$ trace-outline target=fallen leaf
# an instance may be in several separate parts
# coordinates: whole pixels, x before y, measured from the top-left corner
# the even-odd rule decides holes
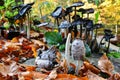
[[[20,42],[19,41],[17,37],[16,37],[12,39],[11,42],[16,43]]]
[[[88,78],[88,80],[108,80],[106,79],[105,79],[95,74],[88,70],[87,74],[86,74]]]
[[[58,74],[56,79],[54,80],[87,80],[89,79],[85,76],[86,77],[79,77],[69,74]]]
[[[57,75],[57,70],[55,69],[51,71],[51,72],[46,79],[43,80],[52,80],[56,79]]]
[[[95,74],[99,74],[100,72],[100,70],[96,67],[88,62],[84,61],[83,64],[84,65],[80,68],[79,72],[80,76],[86,76],[86,74],[88,70],[94,73]]]
[[[8,64],[1,63],[0,66],[0,73],[5,76],[10,75],[8,76],[12,76],[18,73],[19,71],[19,67],[16,62],[11,62]]]
[[[118,73],[114,74],[107,80],[120,80],[120,74]]]
[[[37,56],[37,52],[35,47],[32,47],[33,55],[36,59]]]
[[[88,62],[85,61],[83,64],[87,69],[96,74],[99,74],[100,72],[100,70],[93,65]]]
[[[98,62],[98,66],[102,72],[107,73],[110,77],[112,74],[113,69],[114,71],[114,66],[113,65],[106,55],[107,54],[103,54],[103,55]]]

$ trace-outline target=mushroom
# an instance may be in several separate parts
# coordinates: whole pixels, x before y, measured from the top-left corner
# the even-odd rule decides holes
[[[84,22],[85,34],[85,40],[87,41],[90,34],[90,31],[94,30],[93,29],[93,20],[89,20],[87,17],[85,20],[84,18]]]
[[[90,14],[94,13],[94,9],[92,8],[88,8],[90,9],[86,9],[87,17],[88,18],[89,18],[89,14]]]
[[[83,19],[83,14],[87,13],[86,12],[86,9],[81,8],[78,10],[77,11],[82,13],[82,17]]]
[[[63,33],[65,38],[67,38],[67,36],[68,28],[72,26],[71,25],[67,20],[65,20],[62,22],[61,23],[59,27],[61,29],[61,33]]]
[[[38,55],[35,60],[35,63],[38,68],[43,68],[47,70],[50,70],[54,68],[54,67],[57,63],[56,59],[57,60],[58,60],[57,57],[57,48],[56,50],[55,46],[52,46],[49,50],[38,53]]]
[[[94,24],[93,29],[92,30],[95,30],[95,35],[93,37],[93,31],[92,32],[91,34],[92,36],[90,36],[94,38],[90,41],[90,46],[91,52],[95,52],[95,53],[99,51],[98,45],[96,37],[97,37],[97,29],[102,28],[104,26],[101,24]]]
[[[59,18],[61,18],[63,8],[60,6],[59,6],[52,12],[51,16],[56,19],[54,20],[57,21],[57,26],[59,26]],[[60,33],[59,27],[58,30]]]
[[[80,64],[80,60],[83,60],[85,56],[85,47],[83,41],[79,39],[75,39],[72,43],[71,50],[71,52],[73,59],[77,61],[76,64],[76,73],[78,76],[78,73],[80,65],[78,64]]]
[[[77,30],[77,26],[80,25],[80,39],[82,37],[82,26],[83,26],[83,19],[82,18],[81,19],[79,15],[76,15],[76,18],[75,18],[75,16],[73,16],[74,21],[72,22],[72,25],[74,27],[74,33],[76,34],[74,35],[75,37],[77,36],[77,33],[78,31]],[[75,20],[76,19],[76,20]]]
[[[74,15],[76,20],[76,15],[77,9],[76,8],[79,7],[83,6],[85,4],[83,2],[79,1],[80,2],[76,2],[72,4],[72,8],[73,6],[75,9],[75,14]]]
[[[71,6],[69,7],[67,7],[65,13],[66,16],[69,15],[69,22],[71,22],[71,20],[70,13],[74,11],[73,10]]]

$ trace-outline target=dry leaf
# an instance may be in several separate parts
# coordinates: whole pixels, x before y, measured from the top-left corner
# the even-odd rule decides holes
[[[108,58],[105,53],[100,59],[98,62],[98,66],[102,72],[104,72],[108,74],[109,76],[112,75],[112,71],[114,70],[114,67],[110,60],[108,60]]]
[[[1,63],[0,66],[0,73],[5,76],[9,75],[12,76],[18,73],[19,72],[19,68],[17,67],[19,67],[16,62],[9,62],[9,64],[5,64]]]
[[[87,74],[86,74],[88,78],[88,80],[107,80],[95,74],[88,70]]]
[[[36,59],[37,56],[37,52],[35,47],[32,47],[33,55]]]
[[[84,61],[83,65],[80,69],[79,72],[80,76],[85,76],[87,71],[89,70],[90,71],[96,74],[99,74],[100,72],[100,70],[93,65],[88,62]]]
[[[16,37],[12,39],[11,42],[16,43],[20,42],[19,41],[17,37]]]
[[[51,72],[46,79],[43,80],[52,80],[56,79],[57,75],[57,70],[55,69],[51,71]]]
[[[40,80],[44,80],[48,75],[40,73],[41,72],[30,71],[26,71],[28,72],[21,72],[23,73],[19,74],[19,78],[22,78],[24,80],[38,80],[36,79]]]
[[[96,74],[99,74],[100,72],[100,70],[88,62],[85,61],[83,64],[85,67],[87,69]]]
[[[56,79],[54,80],[88,80],[88,78],[86,77],[79,77],[69,74],[58,74]]]
[[[118,72],[117,74],[113,74],[108,80],[120,80],[120,74]]]

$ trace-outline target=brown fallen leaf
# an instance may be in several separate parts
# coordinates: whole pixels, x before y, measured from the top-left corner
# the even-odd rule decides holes
[[[103,55],[98,62],[98,66],[102,72],[107,73],[110,77],[112,74],[113,69],[114,71],[114,66],[113,65],[106,55],[107,54],[103,54]]]
[[[100,72],[100,70],[93,65],[88,62],[84,61],[83,64],[84,65],[80,68],[79,72],[80,76],[85,76],[87,71],[89,70],[90,71],[94,73],[95,74],[99,74]]]
[[[88,80],[108,80],[106,79],[105,79],[95,74],[88,70],[86,74],[88,78]]]
[[[16,37],[12,39],[11,42],[16,43],[18,43],[19,42],[18,37]]]
[[[89,80],[86,76],[84,77],[79,77],[69,74],[58,74],[56,79],[54,80]]]
[[[6,64],[2,63],[0,65],[0,72],[3,76],[7,76],[7,75],[11,76],[17,74],[19,71],[19,67],[16,62],[12,61],[12,63],[10,60],[10,62]]]
[[[43,80],[52,80],[56,79],[57,75],[57,69],[52,70],[51,72],[46,79]]]
[[[120,74],[118,73],[114,74],[107,80],[120,80]]]

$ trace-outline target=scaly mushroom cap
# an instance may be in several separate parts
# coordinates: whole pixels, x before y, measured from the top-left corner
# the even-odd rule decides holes
[[[71,51],[72,55],[75,60],[81,60],[85,55],[85,47],[83,41],[79,39],[75,39],[72,43]]]

